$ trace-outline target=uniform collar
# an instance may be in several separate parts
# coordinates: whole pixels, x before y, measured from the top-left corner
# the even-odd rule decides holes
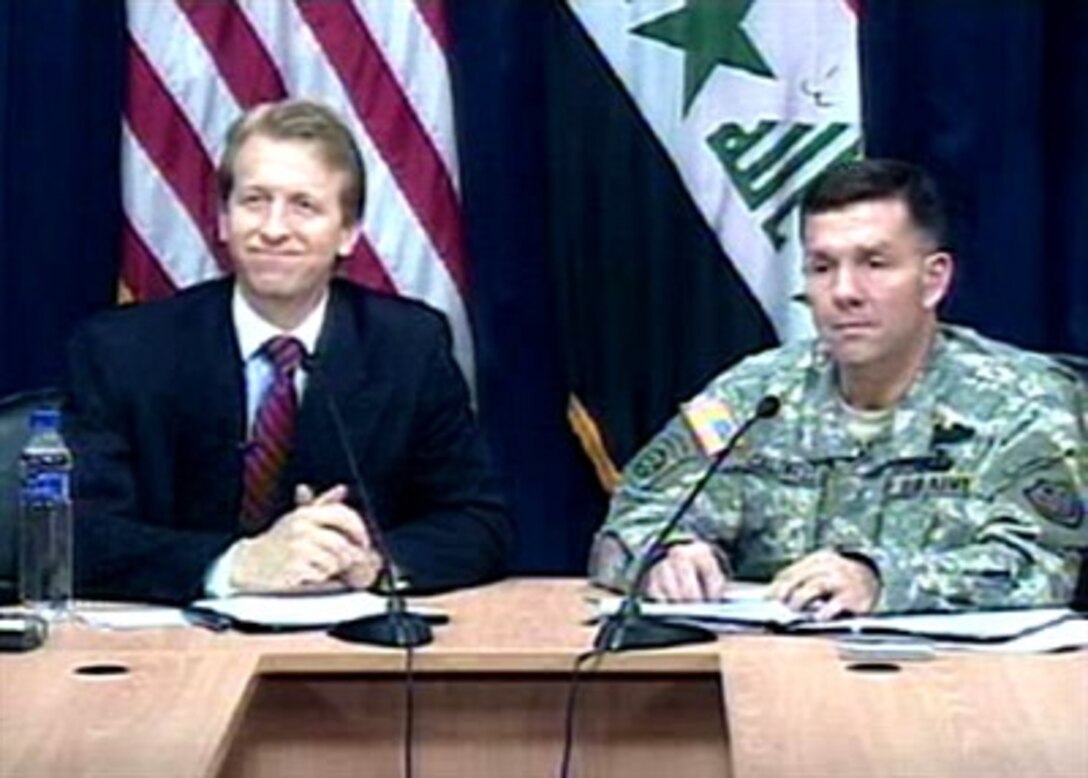
[[[855,459],[861,456],[863,448],[849,433],[847,419],[838,388],[835,367],[826,348],[817,339],[814,343],[806,385],[814,387],[808,399],[812,423],[804,426],[801,433],[801,445],[807,460]],[[892,438],[895,442],[894,457],[899,458],[923,457],[930,452],[934,427],[937,416],[937,405],[945,375],[941,367],[948,347],[942,332],[938,329],[928,356],[920,374],[896,408],[892,426]]]

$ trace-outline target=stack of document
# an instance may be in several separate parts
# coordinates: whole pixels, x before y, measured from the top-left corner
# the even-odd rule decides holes
[[[725,600],[708,602],[691,602],[669,603],[644,600],[640,604],[641,612],[645,615],[697,624],[713,630],[725,632],[747,627],[769,627],[781,629],[812,620],[809,615],[791,609],[782,603],[767,596],[768,587],[760,585],[747,585],[730,591]],[[617,596],[605,596],[596,600],[597,616],[603,618],[611,615],[618,610],[624,598]]]
[[[720,601],[671,603],[645,601],[639,605],[643,614],[672,621],[696,624],[722,633],[756,629],[781,634],[806,634],[894,636],[912,637],[957,649],[1023,652],[1041,652],[1070,649],[1088,646],[1088,619],[1067,608],[1012,609],[949,613],[894,614],[816,621],[809,613],[796,611],[766,596],[766,586],[744,586]],[[623,597],[607,596],[596,600],[597,616],[602,618],[617,612]]]

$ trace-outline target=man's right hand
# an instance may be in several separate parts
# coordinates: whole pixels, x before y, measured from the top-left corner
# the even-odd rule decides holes
[[[649,570],[645,592],[652,599],[666,601],[700,601],[721,599],[724,595],[728,579],[719,564],[718,559],[711,546],[703,541],[692,541],[670,546],[665,556]]]
[[[299,486],[295,509],[277,520],[262,534],[239,542],[231,571],[231,586],[239,592],[293,592],[344,588],[342,576],[367,565],[374,555],[364,524],[358,514],[344,502],[347,496],[347,487],[338,485],[315,497],[307,487]]]

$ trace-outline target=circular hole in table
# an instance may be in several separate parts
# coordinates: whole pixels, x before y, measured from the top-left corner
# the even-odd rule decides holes
[[[130,671],[128,666],[124,664],[112,662],[98,662],[78,666],[73,671],[77,676],[96,678],[112,678],[127,675]]]
[[[869,674],[885,674],[898,673],[901,669],[899,665],[891,662],[854,662],[846,666],[846,669],[851,671]]]

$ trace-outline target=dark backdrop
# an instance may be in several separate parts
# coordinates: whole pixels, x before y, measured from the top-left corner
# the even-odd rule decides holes
[[[861,26],[866,152],[920,161],[934,171],[952,201],[960,274],[947,316],[1016,343],[1039,349],[1088,353],[1088,46],[1088,3],[868,0]],[[463,0],[452,2],[452,68],[460,132],[464,206],[472,269],[472,309],[478,338],[482,418],[506,478],[521,538],[518,566],[522,572],[581,572],[589,535],[599,520],[603,504],[563,422],[566,397],[546,249],[549,225],[544,186],[548,162],[541,94],[545,86],[543,0]],[[74,321],[115,298],[119,206],[118,155],[123,82],[123,14],[120,1],[37,0],[0,3],[0,394],[58,382],[63,342]]]

